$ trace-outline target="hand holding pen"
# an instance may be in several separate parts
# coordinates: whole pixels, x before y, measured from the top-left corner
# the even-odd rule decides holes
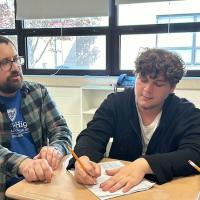
[[[74,176],[77,182],[84,184],[86,184],[91,185],[96,184],[96,178],[100,176],[101,174],[100,167],[97,163],[93,162],[86,156],[84,156],[78,157],[73,150],[69,147],[67,147],[70,152],[72,155],[76,160],[75,165],[75,176]]]

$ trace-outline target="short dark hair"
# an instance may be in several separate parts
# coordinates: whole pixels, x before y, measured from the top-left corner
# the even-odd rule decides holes
[[[10,43],[16,48],[15,44],[8,38],[0,35],[0,45],[2,43],[9,44]]]
[[[136,58],[135,65],[135,69],[136,74],[138,73],[142,76],[150,75],[152,77],[151,78],[155,79],[159,74],[163,74],[165,78],[170,84],[171,86],[175,86],[181,79],[185,74],[186,72],[185,68],[185,64],[181,57],[177,54],[175,52],[171,52],[163,49],[151,48],[153,49],[146,48],[143,52],[139,53],[138,57]]]

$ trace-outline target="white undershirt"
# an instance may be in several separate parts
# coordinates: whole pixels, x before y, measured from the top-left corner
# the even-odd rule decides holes
[[[159,125],[162,112],[162,111],[159,113],[158,114],[155,118],[152,123],[146,126],[144,125],[139,111],[138,108],[137,108],[139,119],[141,130],[142,139],[143,139],[142,141],[143,145],[143,149],[142,154],[145,155],[147,148],[148,145],[150,140],[156,129]]]

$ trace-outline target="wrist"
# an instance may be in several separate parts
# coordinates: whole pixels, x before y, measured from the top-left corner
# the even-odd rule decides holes
[[[63,158],[66,154],[66,153],[61,147],[55,146],[51,146],[58,151],[61,155]]]
[[[140,164],[142,169],[143,169],[143,170],[145,174],[153,174],[153,172],[149,164],[146,159],[142,158],[140,158],[136,160],[139,161]]]
[[[24,166],[26,166],[27,161],[32,160],[28,157],[26,158],[19,164],[18,170],[17,174],[18,172],[18,175],[23,175],[23,170]]]

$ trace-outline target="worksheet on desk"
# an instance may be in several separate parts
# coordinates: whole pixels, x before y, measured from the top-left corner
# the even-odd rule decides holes
[[[133,193],[150,189],[156,183],[153,183],[145,179],[139,184],[135,186],[128,192],[124,193],[121,189],[117,191],[112,193],[107,191],[102,191],[101,187],[100,189],[100,184],[110,178],[111,177],[106,174],[105,170],[109,169],[118,168],[124,166],[124,165],[122,162],[118,161],[109,161],[111,162],[107,162],[99,163],[101,167],[101,176],[97,178],[97,184],[90,186],[91,185],[86,185],[87,188],[96,195],[99,199],[104,200],[115,197]],[[69,172],[73,175],[74,175],[74,171],[73,170],[69,170]]]

